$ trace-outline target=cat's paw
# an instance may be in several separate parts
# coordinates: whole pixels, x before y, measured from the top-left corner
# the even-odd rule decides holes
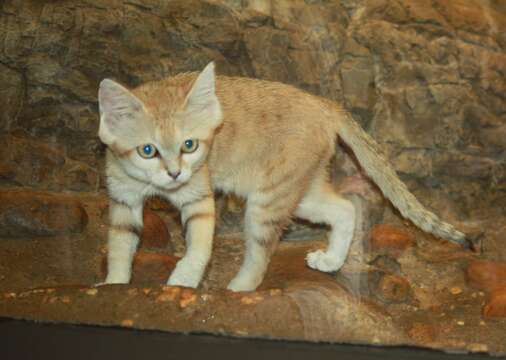
[[[128,274],[119,273],[117,274],[112,273],[108,274],[104,282],[102,282],[95,284],[96,287],[99,286],[117,284],[128,284],[130,281],[130,275]]]
[[[191,276],[177,274],[176,276],[170,276],[167,282],[167,285],[174,286],[181,286],[186,287],[197,288],[199,284],[200,280]]]
[[[97,287],[99,287],[108,285],[123,284],[129,284],[129,281],[107,281],[107,280],[102,282],[96,283],[92,286]]]
[[[195,288],[198,286],[202,276],[200,272],[195,270],[190,266],[184,262],[181,259],[167,281],[167,285],[174,286],[179,286]]]
[[[344,263],[344,259],[341,258],[335,254],[326,252],[322,250],[318,250],[313,252],[308,253],[306,257],[306,263],[310,268],[324,272],[332,272],[336,271],[340,269]]]
[[[250,291],[254,291],[256,288],[257,287],[251,284],[238,282],[239,281],[231,281],[229,285],[228,284],[227,289],[235,292]]]
[[[247,276],[239,276],[241,275],[237,276],[233,279],[231,281],[227,287],[227,289],[235,292],[246,291],[252,291],[256,290],[256,289],[261,282],[261,279],[252,278]]]

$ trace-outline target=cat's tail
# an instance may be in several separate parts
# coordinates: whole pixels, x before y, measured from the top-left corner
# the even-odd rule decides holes
[[[353,151],[360,164],[367,174],[379,187],[383,193],[400,212],[402,216],[410,220],[418,227],[426,232],[431,233],[443,239],[463,245],[469,248],[473,248],[473,240],[447,223],[438,218],[435,214],[426,209],[408,189],[406,185],[401,181],[395,171],[386,159],[375,140],[367,134],[348,112],[341,112],[337,130],[338,134]]]

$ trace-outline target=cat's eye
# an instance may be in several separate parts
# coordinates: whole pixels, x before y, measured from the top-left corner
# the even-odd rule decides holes
[[[152,158],[156,156],[158,152],[155,146],[151,144],[144,144],[138,147],[137,146],[137,151],[140,156],[146,159]]]
[[[196,151],[199,145],[198,140],[196,139],[188,139],[184,141],[182,145],[181,150],[184,153],[192,153]]]

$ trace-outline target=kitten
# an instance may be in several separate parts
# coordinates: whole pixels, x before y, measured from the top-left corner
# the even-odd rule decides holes
[[[227,287],[234,291],[255,290],[262,280],[283,228],[293,216],[330,226],[328,249],[308,253],[306,260],[309,267],[326,272],[338,271],[346,258],[354,230],[355,210],[352,203],[335,192],[329,181],[328,165],[334,155],[338,135],[352,149],[362,167],[402,215],[427,232],[456,243],[465,244],[468,238],[424,208],[401,181],[382,155],[376,143],[339,105],[284,84],[244,78],[214,77],[214,66],[211,62],[200,74],[187,73],[163,80],[146,83],[130,91],[108,78],[101,82],[99,92],[100,123],[99,137],[107,146],[107,182],[110,199],[110,221],[108,248],[108,274],[105,283],[129,283],[131,275],[131,265],[142,227],[143,202],[148,197],[156,195],[167,199],[180,210],[182,222],[186,231],[186,252],[168,279],[168,285],[198,287],[210,258],[215,224],[214,191],[232,192],[247,199],[244,230],[246,249],[242,267]]]

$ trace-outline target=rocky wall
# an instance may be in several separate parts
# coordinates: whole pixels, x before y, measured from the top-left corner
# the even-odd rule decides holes
[[[102,171],[104,148],[97,137],[97,85],[105,77],[112,77],[130,86],[185,71],[199,70],[209,61],[216,60],[219,74],[250,76],[293,84],[310,92],[343,102],[356,118],[382,145],[401,176],[426,205],[453,219],[466,219],[483,213],[483,209],[505,212],[506,196],[505,154],[506,142],[506,7],[498,1],[470,0],[364,1],[360,0],[312,1],[255,1],[251,0],[179,1],[129,0],[33,1],[7,0],[0,6],[0,187],[28,187],[40,190],[93,192],[103,189]]]
[[[279,0],[275,1],[255,0],[78,0],[4,0],[0,5],[0,260],[0,316],[188,332],[194,331],[243,336],[392,345],[413,345],[455,351],[506,353],[504,339],[506,307],[504,232],[506,221],[506,6],[500,0]],[[104,147],[98,139],[97,89],[100,80],[108,76],[131,86],[184,71],[198,71],[214,59],[219,74],[248,76],[288,83],[344,104],[382,146],[401,177],[426,206],[461,228],[486,231],[475,253],[441,242],[402,222],[394,212],[384,212],[384,203],[374,187],[365,185],[346,155],[334,161],[344,169],[335,173],[341,181],[339,189],[362,194],[353,198],[361,220],[346,265],[334,275],[313,271],[304,264],[306,253],[325,247],[323,228],[292,227],[284,239],[309,241],[285,241],[279,246],[258,292],[237,295],[223,290],[240,266],[243,249],[240,232],[242,202],[231,199],[218,205],[229,210],[218,219],[212,259],[202,282],[197,290],[163,286],[185,248],[178,214],[163,202],[153,199],[145,210],[141,244],[133,265],[133,279],[130,285],[93,287],[105,278],[108,211],[103,178]]]

